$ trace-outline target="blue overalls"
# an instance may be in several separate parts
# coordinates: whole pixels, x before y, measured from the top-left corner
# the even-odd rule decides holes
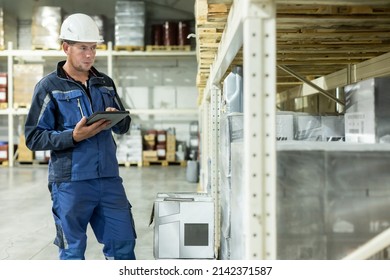
[[[86,233],[89,222],[98,241],[103,244],[103,252],[106,259],[135,259],[134,253],[136,234],[131,209],[131,205],[128,200],[122,182],[116,157],[116,144],[111,132],[122,134],[128,131],[130,124],[130,117],[125,118],[111,129],[103,131],[92,137],[77,143],[73,141],[72,134],[74,127],[83,115],[88,116],[97,111],[103,111],[108,107],[114,107],[120,110],[125,110],[116,92],[114,82],[106,75],[92,68],[88,86],[90,99],[81,85],[65,76],[61,68],[66,61],[58,62],[57,70],[44,77],[36,86],[25,126],[26,144],[32,151],[43,150],[51,150],[51,156],[49,164],[49,186],[53,203],[52,211],[57,231],[57,235],[54,242],[59,248],[60,259],[85,259],[85,253],[87,241]]]

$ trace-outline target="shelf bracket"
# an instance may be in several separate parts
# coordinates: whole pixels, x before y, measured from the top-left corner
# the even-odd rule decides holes
[[[286,72],[292,76],[303,82],[307,84],[313,88],[317,90],[322,94],[333,101],[343,106],[345,106],[345,102],[333,96],[327,91],[320,87],[304,77],[295,72],[288,67],[284,65],[277,65],[279,66],[277,67]]]

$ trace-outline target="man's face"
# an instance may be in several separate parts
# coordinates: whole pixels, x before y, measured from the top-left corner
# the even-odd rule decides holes
[[[76,70],[83,72],[88,72],[92,66],[93,66],[96,54],[96,49],[97,43],[91,43],[77,42],[71,44],[65,43],[64,49],[66,54],[68,55],[68,59]]]

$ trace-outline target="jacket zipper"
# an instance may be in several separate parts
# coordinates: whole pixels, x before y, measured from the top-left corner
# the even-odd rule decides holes
[[[82,117],[84,117],[84,114],[81,106],[80,99],[79,97],[77,100],[77,101],[80,112]]]
[[[78,98],[77,100],[79,109],[82,117],[84,117],[85,116],[82,109],[80,99]],[[66,80],[74,83],[83,90],[84,93],[86,94],[86,93],[83,87],[81,86],[76,82],[72,79],[68,79],[70,78],[66,79]],[[90,101],[88,97],[90,107],[92,114],[93,112],[92,106],[91,99]]]

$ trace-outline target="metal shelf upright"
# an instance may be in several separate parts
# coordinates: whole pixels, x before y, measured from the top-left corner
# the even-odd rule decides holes
[[[244,81],[244,134],[243,189],[245,201],[242,201],[243,209],[242,250],[244,259],[276,259],[276,155],[275,132],[276,76],[276,1],[268,0],[234,0],[228,18],[214,62],[210,67],[210,74],[203,94],[203,98],[200,108],[200,120],[203,125],[202,147],[201,156],[201,185],[203,189],[209,191],[213,194],[218,194],[218,154],[219,136],[217,132],[219,126],[218,101],[221,93],[220,86],[224,75],[241,47],[243,47]]]

